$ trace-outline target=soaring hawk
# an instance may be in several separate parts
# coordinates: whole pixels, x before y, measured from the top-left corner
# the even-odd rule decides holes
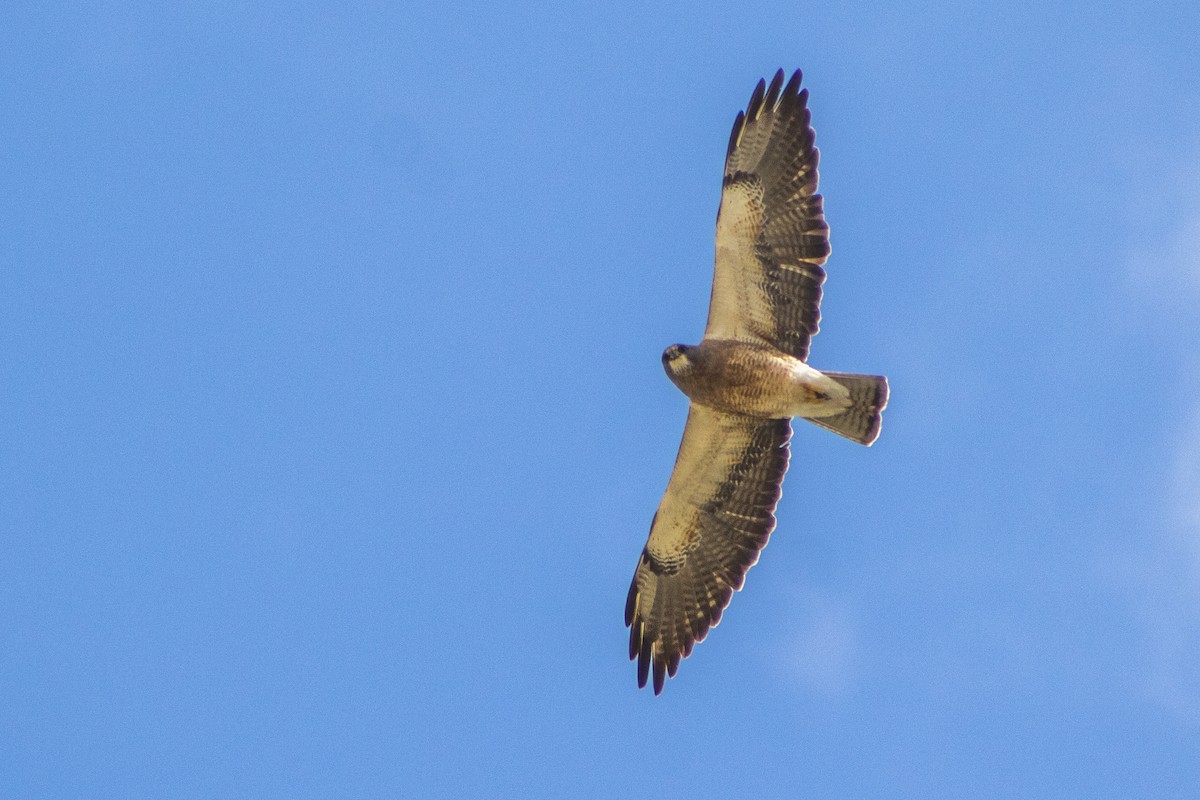
[[[624,613],[630,631],[629,657],[636,660],[640,688],[652,674],[655,695],[719,619],[774,530],[776,509],[789,459],[790,419],[797,416],[867,446],[876,441],[889,391],[886,377],[819,371],[807,365],[810,338],[817,333],[825,262],[831,250],[818,182],[818,153],[799,69],[785,85],[781,69],[769,84],[759,81],[745,111],[736,116],[728,146],[716,232],[715,271],[706,330],[699,346],[670,345],[661,356],[667,375],[690,400],[689,413],[675,466],[635,572]]]

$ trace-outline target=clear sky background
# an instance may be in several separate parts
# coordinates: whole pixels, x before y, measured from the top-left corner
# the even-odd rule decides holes
[[[0,26],[0,797],[561,797],[1194,798],[1200,782],[1200,4],[1129,3],[711,4],[4,3]],[[698,341],[706,316],[721,168],[730,125],[758,79],[781,67],[806,71],[834,248],[814,366],[888,374],[893,392],[880,441],[868,450],[799,423],[775,536],[722,622],[657,698],[637,689],[621,615],[628,584],[674,459],[687,407],[658,360],[665,344]]]

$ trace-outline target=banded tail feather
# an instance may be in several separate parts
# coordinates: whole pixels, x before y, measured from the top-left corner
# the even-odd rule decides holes
[[[852,405],[839,415],[824,417],[807,417],[808,421],[833,432],[867,446],[871,445],[880,435],[882,412],[888,403],[889,388],[886,376],[823,372],[827,376],[849,389]]]

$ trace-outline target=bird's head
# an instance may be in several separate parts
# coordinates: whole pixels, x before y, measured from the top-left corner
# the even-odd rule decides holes
[[[680,344],[672,344],[665,349],[662,356],[663,365],[668,374],[672,376],[683,374],[692,368],[693,362],[689,356],[694,347]]]

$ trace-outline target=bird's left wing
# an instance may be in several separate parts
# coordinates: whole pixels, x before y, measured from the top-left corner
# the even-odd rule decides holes
[[[825,262],[831,252],[821,195],[817,194],[819,156],[807,106],[808,90],[800,90],[801,73],[797,70],[785,86],[783,70],[778,71],[769,87],[760,80],[744,113],[739,112],[730,135],[717,223],[714,280],[705,338],[762,341],[805,361],[811,339],[818,330]]]
[[[625,618],[630,630],[630,659],[638,659],[638,682],[644,687],[652,671],[655,694],[660,693],[667,675],[674,676],[681,661],[719,620],[734,591],[742,587],[747,570],[756,562],[775,525],[774,513],[789,458],[790,422],[786,419],[765,419],[725,414],[692,403],[674,470],[654,520],[628,595]]]

